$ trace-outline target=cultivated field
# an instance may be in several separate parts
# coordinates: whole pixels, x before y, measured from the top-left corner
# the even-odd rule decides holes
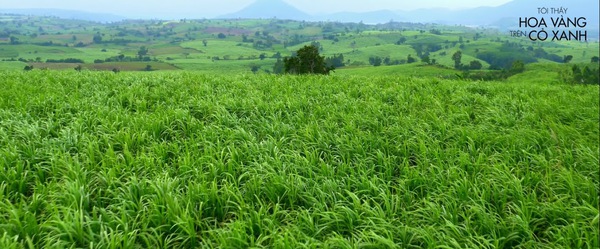
[[[549,82],[473,82],[446,80],[432,77],[290,76],[260,75],[214,76],[188,72],[119,73],[33,70],[0,72],[0,248],[364,248],[599,248],[599,103],[598,86],[557,84]]]

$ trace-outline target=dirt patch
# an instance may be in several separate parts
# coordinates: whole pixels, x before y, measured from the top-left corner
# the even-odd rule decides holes
[[[193,54],[197,53],[201,53],[203,52],[192,48],[186,48],[178,47],[172,46],[174,47],[155,48],[151,48],[150,51],[153,55],[179,55],[185,53]]]
[[[248,30],[236,28],[232,28],[214,27],[208,27],[203,31],[206,33],[216,34],[221,33],[228,35],[240,35],[244,34],[248,35],[253,33],[253,32]]]
[[[31,63],[35,69],[65,70],[74,70],[77,66],[81,65],[83,69],[91,70],[106,71],[110,71],[116,68],[121,71],[146,71],[147,66],[149,65],[153,71],[160,70],[179,70],[179,68],[173,65],[165,63],[159,62],[116,62],[112,63],[103,63],[89,64],[67,63]]]

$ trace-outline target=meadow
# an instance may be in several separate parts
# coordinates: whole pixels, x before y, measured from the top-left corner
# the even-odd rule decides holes
[[[563,64],[566,57],[571,56],[567,63],[574,64],[590,63],[593,57],[599,55],[598,38],[592,36],[588,42],[533,42],[527,39],[510,37],[508,32],[482,27],[473,28],[432,24],[404,23],[393,22],[375,25],[333,22],[306,22],[274,19],[190,20],[131,20],[115,23],[98,23],[49,17],[11,16],[6,20],[0,16],[0,70],[24,69],[28,64],[38,69],[71,70],[80,65],[84,68],[94,70],[142,71],[150,64],[154,70],[169,71],[183,70],[219,74],[237,74],[253,72],[276,73],[274,68],[277,58],[289,56],[304,46],[315,43],[320,49],[320,54],[326,57],[343,55],[343,65],[336,66],[341,75],[363,75],[373,71],[389,72],[396,74],[406,72],[414,76],[414,67],[432,64],[438,68],[424,66],[422,76],[460,74],[463,69],[455,69],[454,53],[461,51],[462,55],[460,63],[467,66],[475,60],[482,65],[482,70],[509,69],[511,61],[523,60],[527,63],[550,63]],[[370,62],[371,57],[387,58],[389,62],[374,68]],[[51,60],[79,59],[78,63],[55,63]],[[414,63],[407,62],[409,56],[414,59]],[[142,48],[147,49],[143,54],[139,53]]]
[[[87,71],[16,70],[0,72],[0,232],[0,248],[566,248],[599,248],[599,89],[597,85],[570,85],[552,81],[530,82],[522,79],[503,82],[458,81],[432,77],[343,75],[323,76],[284,76],[260,74],[214,75],[192,72],[97,72]]]

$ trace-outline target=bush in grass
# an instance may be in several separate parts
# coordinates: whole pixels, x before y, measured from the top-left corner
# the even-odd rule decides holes
[[[46,63],[83,63],[85,62],[81,59],[71,58],[68,58],[64,59],[48,59],[47,58]]]
[[[579,66],[575,64],[571,68],[572,73],[570,79],[569,78],[570,83],[583,84],[593,84],[597,85],[600,84],[599,80],[599,75],[600,71],[597,65],[595,68],[593,65]]]
[[[478,70],[482,69],[483,66],[481,62],[477,60],[474,60],[470,62],[469,69],[474,70]]]
[[[383,60],[381,57],[375,56],[373,56],[369,58],[369,63],[374,66],[376,67],[381,65]]]
[[[510,70],[502,69],[503,70],[487,71],[471,72],[467,70],[464,71],[460,77],[464,79],[476,80],[489,81],[499,81],[504,80],[514,75],[521,73],[525,71],[525,65],[522,61],[519,60],[512,62]],[[470,67],[474,66],[473,61]]]
[[[323,74],[327,75],[331,70],[335,70],[333,66],[327,66],[325,62],[325,58],[319,55],[319,48],[314,44],[308,45],[298,50],[295,56],[289,57],[284,58],[285,72],[292,74]]]

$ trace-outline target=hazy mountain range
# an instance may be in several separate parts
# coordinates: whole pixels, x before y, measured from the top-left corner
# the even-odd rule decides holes
[[[304,12],[287,3],[283,0],[258,0],[236,12],[220,16],[217,18],[269,18],[317,21],[362,22],[369,24],[384,23],[391,21],[406,22],[416,22],[435,23],[451,25],[491,26],[503,29],[515,28],[518,24],[519,17],[557,17],[561,14],[547,15],[538,14],[538,7],[564,7],[568,8],[567,14],[562,15],[566,18],[583,17],[587,19],[587,29],[598,30],[599,17],[598,17],[599,1],[595,0],[515,0],[496,7],[483,7],[461,10],[453,10],[438,8],[407,11],[395,10],[384,10],[360,13],[348,12],[341,12],[328,14],[312,15]],[[90,13],[78,11],[43,9],[0,10],[0,13],[8,13],[55,16],[68,19],[78,19],[102,22],[113,22],[128,19],[125,17],[109,14]],[[183,16],[180,18],[203,18]]]
[[[461,10],[451,10],[442,8],[422,9],[409,11],[393,10],[384,10],[358,13],[352,12],[342,12],[319,15],[311,15],[303,12],[281,0],[257,0],[256,2],[237,12],[221,16],[221,18],[270,18],[318,21],[362,22],[371,24],[384,23],[391,21],[408,22],[419,22],[481,26],[496,26],[505,27],[518,25],[519,17],[535,17],[550,16],[555,17],[561,15],[544,15],[538,14],[538,7],[568,7],[567,14],[563,17],[586,17],[589,25],[598,26],[598,16],[599,2],[595,0],[573,0],[569,1],[559,0],[514,0],[503,5],[495,7],[483,7]]]
[[[97,22],[116,22],[121,21],[127,19],[127,17],[112,14],[102,13],[96,13],[81,11],[74,10],[52,9],[0,9],[0,13],[13,14],[27,15],[40,16],[52,16],[61,18],[66,19],[73,19],[90,21]]]

